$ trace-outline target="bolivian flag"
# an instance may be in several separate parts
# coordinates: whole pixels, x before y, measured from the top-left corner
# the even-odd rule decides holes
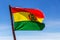
[[[13,19],[14,30],[42,30],[45,26],[45,24],[43,22],[44,18],[44,14],[39,10],[38,9],[26,8],[21,8],[15,7],[11,7],[11,11]]]

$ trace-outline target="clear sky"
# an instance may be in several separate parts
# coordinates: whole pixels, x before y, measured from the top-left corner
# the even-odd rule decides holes
[[[60,34],[60,0],[0,0],[0,37],[2,40],[5,40],[3,39],[3,36],[5,39],[8,39],[4,37],[7,37],[9,36],[12,37],[12,29],[11,29],[11,19],[10,19],[10,11],[9,11],[9,5],[11,5],[12,7],[23,7],[23,8],[37,8],[43,11],[44,14],[45,14],[45,19],[44,19],[45,27],[43,31],[18,31],[16,33],[17,36],[27,36],[28,38],[29,36],[38,36],[38,38],[35,38],[35,39],[39,39],[39,37],[41,37],[42,36],[42,38],[45,38],[45,36],[47,35],[47,37],[46,38],[47,39],[47,37],[49,37],[50,35],[53,35],[53,40],[55,37],[54,36],[60,37],[60,36],[57,36],[58,34]],[[22,38],[22,40],[25,40],[23,39],[24,37]],[[50,39],[52,38],[51,36]],[[31,39],[32,37],[30,37]],[[8,40],[9,40],[9,37]],[[51,34],[51,33],[53,33]],[[34,37],[33,38],[34,39]],[[48,34],[48,35],[47,34]],[[58,38],[57,38],[58,39]]]

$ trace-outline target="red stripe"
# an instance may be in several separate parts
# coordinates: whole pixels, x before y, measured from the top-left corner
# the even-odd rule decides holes
[[[11,8],[11,12],[13,13],[20,12],[29,12],[33,14],[37,17],[41,18],[45,18],[44,17],[43,11],[42,13],[41,10],[34,9],[30,8]]]

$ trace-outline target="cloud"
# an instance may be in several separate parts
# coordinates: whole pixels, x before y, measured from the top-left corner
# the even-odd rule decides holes
[[[12,28],[9,26],[12,26],[7,24],[3,24],[1,25],[0,23],[0,30],[6,30]]]
[[[45,22],[46,26],[50,27],[55,26],[53,27],[60,26],[60,21],[54,21],[50,20],[52,21],[47,21]]]
[[[45,33],[45,35],[42,34],[40,37],[40,35],[36,36],[17,36],[17,40],[60,40],[60,33]],[[3,36],[1,37],[0,35],[0,39],[3,40],[13,40],[13,37],[11,36]]]

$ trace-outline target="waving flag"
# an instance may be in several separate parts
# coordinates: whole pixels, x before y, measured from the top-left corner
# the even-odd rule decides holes
[[[14,30],[43,30],[43,29],[45,26],[44,22],[43,24],[44,16],[43,12],[41,12],[41,11],[37,9],[27,8],[23,8],[11,7],[11,12],[13,20],[13,24]]]

